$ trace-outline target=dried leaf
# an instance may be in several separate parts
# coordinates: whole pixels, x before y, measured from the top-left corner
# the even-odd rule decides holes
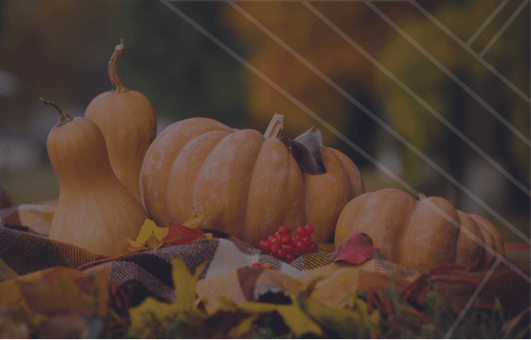
[[[172,259],[172,276],[177,299],[175,303],[181,311],[186,311],[194,308],[196,285],[197,280],[199,276],[203,271],[206,266],[206,262],[196,268],[195,274],[191,276],[183,259]]]
[[[150,319],[163,320],[159,327],[168,327],[167,320],[172,317],[177,313],[182,312],[189,311],[196,308],[195,300],[196,280],[205,268],[206,263],[199,266],[193,276],[189,272],[183,259],[172,259],[172,276],[176,294],[176,301],[171,304],[159,301],[151,297],[146,298],[140,305],[129,309],[129,313],[131,320],[130,335],[135,335],[144,338],[153,333],[152,323],[146,322]]]
[[[147,322],[152,319],[161,320],[165,320],[171,317],[179,311],[176,305],[159,301],[152,297],[147,297],[140,305],[129,309],[129,313],[131,321],[131,325],[129,331],[130,335],[134,335],[140,338],[146,338],[155,331],[152,328],[152,323]],[[160,322],[159,327],[167,326],[167,322]]]
[[[529,318],[531,311],[531,306],[522,311],[516,316],[505,322],[502,326],[501,330],[505,336],[509,336],[513,337],[522,327],[517,326],[525,326],[525,324],[529,325],[528,320],[529,322]]]
[[[205,236],[202,232],[195,228],[199,226],[204,221],[209,213],[198,216],[197,215],[194,209],[191,217],[183,224],[176,223],[164,228],[158,227],[155,222],[149,219],[146,219],[140,230],[139,234],[136,240],[126,239],[131,246],[126,249],[133,251],[152,250],[164,246],[187,244],[192,243]]]
[[[379,323],[380,317],[378,310],[369,315],[368,309],[363,307],[353,311],[347,309],[336,307],[312,298],[308,299],[303,299],[299,302],[304,312],[319,324],[326,328],[334,331],[342,338],[352,338],[354,337],[369,338],[371,332],[380,333]],[[362,300],[360,303],[364,303]]]
[[[296,138],[289,141],[293,156],[302,170],[306,171],[307,173],[316,175],[326,173],[326,169],[321,159],[322,145],[322,136],[319,129],[312,133],[313,127]]]
[[[203,238],[205,236],[201,230],[197,229],[190,228],[178,223],[174,223],[169,226],[167,235],[161,241],[167,246],[175,244],[176,245],[189,244],[194,242],[199,239]]]
[[[191,228],[196,228],[208,217],[208,213],[198,216],[197,215],[195,209],[193,209],[193,211],[192,215],[187,221],[182,224],[185,226]]]
[[[31,310],[38,313],[49,315],[68,312],[74,314],[81,314],[90,315],[92,314],[86,305],[80,290],[74,282],[63,273],[59,273],[57,280],[51,281],[40,280],[32,282],[17,282],[23,297]]]
[[[141,228],[138,236],[136,240],[127,239],[127,240],[133,249],[129,248],[128,249],[133,251],[136,250],[143,250],[154,249],[159,247],[163,245],[162,240],[168,233],[168,228],[161,228],[156,225],[155,222],[149,219],[146,219],[143,224]]]
[[[235,327],[230,330],[228,334],[228,338],[235,339],[244,338],[246,334],[248,334],[252,331],[254,322],[259,319],[260,315],[261,314],[253,314],[247,318]]]
[[[237,306],[238,310],[253,313],[266,313],[276,311],[280,314],[287,327],[289,327],[295,337],[300,337],[309,333],[321,336],[325,336],[320,326],[316,323],[295,304],[287,305],[278,305],[266,303],[254,302],[247,302]]]
[[[359,264],[367,259],[373,258],[374,254],[378,252],[378,248],[373,248],[373,242],[371,237],[364,233],[356,233],[352,235],[331,255],[330,260],[333,261],[337,261],[344,260],[351,263],[355,264]]]

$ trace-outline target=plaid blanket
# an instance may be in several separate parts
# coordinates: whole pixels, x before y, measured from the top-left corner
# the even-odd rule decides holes
[[[219,232],[213,232],[214,236],[211,241],[204,239],[188,244],[146,251],[111,261],[104,257],[71,245],[48,239],[47,236],[57,201],[50,201],[39,204],[27,204],[0,210],[0,282],[0,302],[16,302],[17,296],[11,283],[29,277],[34,281],[47,277],[59,267],[71,277],[78,281],[104,270],[110,283],[116,287],[124,286],[134,287],[137,292],[171,302],[176,299],[172,281],[170,259],[183,258],[190,272],[194,272],[199,265],[206,262],[206,268],[199,278],[196,291],[199,297],[206,297],[209,302],[206,306],[207,312],[213,312],[220,306],[217,297],[224,296],[237,303],[257,300],[260,295],[272,291],[297,292],[304,284],[321,275],[330,275],[339,277],[332,288],[327,288],[328,293],[322,293],[321,300],[338,305],[347,297],[347,288],[354,292],[363,280],[352,279],[352,274],[340,276],[347,270],[356,269],[357,274],[370,273],[383,274],[374,276],[370,284],[378,284],[381,277],[393,274],[407,283],[418,277],[417,271],[392,263],[374,259],[359,265],[332,262],[328,259],[333,251],[333,244],[321,244],[318,252],[301,256],[289,265],[235,238]],[[262,263],[271,262],[274,270],[256,270],[249,268],[254,262]]]

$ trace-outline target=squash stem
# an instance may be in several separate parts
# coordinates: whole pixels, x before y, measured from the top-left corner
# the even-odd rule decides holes
[[[40,100],[44,102],[44,104],[54,107],[59,113],[59,122],[57,126],[61,126],[73,120],[73,117],[69,115],[69,114],[56,104],[53,102],[44,100],[41,96]]]
[[[270,122],[268,127],[264,134],[265,139],[272,138],[279,138],[283,129],[283,119],[284,115],[282,115],[275,113],[271,121]]]
[[[128,91],[128,90],[124,85],[122,81],[117,72],[117,65],[123,53],[124,43],[123,39],[121,39],[121,43],[115,47],[115,50],[108,63],[108,71],[109,77],[113,86],[112,93],[122,93]]]

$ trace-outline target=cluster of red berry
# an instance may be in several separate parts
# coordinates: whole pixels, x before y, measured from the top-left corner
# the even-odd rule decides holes
[[[319,248],[317,242],[312,242],[311,235],[314,231],[314,227],[308,224],[307,226],[297,228],[294,235],[290,236],[290,229],[286,226],[281,226],[275,234],[270,236],[265,240],[261,240],[259,243],[259,248],[265,252],[270,254],[289,263],[290,263],[294,260],[296,256],[316,252]]]

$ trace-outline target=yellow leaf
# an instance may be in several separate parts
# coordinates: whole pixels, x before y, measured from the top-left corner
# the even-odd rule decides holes
[[[217,296],[217,299],[220,304],[219,310],[227,311],[232,312],[237,312],[237,305],[228,298],[224,296]]]
[[[132,248],[127,248],[132,251],[137,250],[142,250],[155,249],[163,245],[160,241],[168,234],[168,228],[161,228],[156,225],[155,222],[149,219],[146,219],[141,227],[139,234],[136,240],[126,239]]]
[[[151,219],[146,219],[141,227],[139,234],[137,237],[136,242],[141,245],[145,244],[149,238],[153,235],[153,229],[157,227],[153,220],[149,220]]]
[[[325,336],[320,326],[317,324],[309,317],[296,305],[278,305],[266,303],[254,302],[248,302],[239,305],[236,307],[240,310],[253,313],[264,313],[276,311],[280,314],[283,319],[285,324],[290,328],[295,337],[300,337],[307,333],[312,333],[321,336]]]
[[[150,249],[155,249],[163,245],[164,244],[160,242],[155,235],[151,235],[145,243],[146,244],[144,245]]]
[[[194,208],[191,217],[185,222],[181,224],[183,225],[190,228],[196,228],[208,217],[208,213],[206,213],[198,217]]]
[[[144,245],[142,245],[138,248],[134,247],[127,247],[127,251],[128,250],[131,252],[136,252],[145,250],[149,250],[149,248]],[[79,270],[79,267],[78,268]]]
[[[140,305],[129,309],[129,314],[131,319],[130,334],[131,336],[133,334],[140,338],[145,338],[154,332],[148,320],[154,317],[158,320],[164,320],[172,316],[179,311],[176,305],[163,302],[161,302],[151,297],[147,297]]]
[[[246,334],[250,333],[253,327],[253,323],[259,318],[260,314],[253,314],[240,323],[239,325],[231,329],[228,334],[228,338],[235,339],[244,338]]]
[[[175,304],[178,305],[179,311],[185,311],[193,309],[194,305],[197,279],[204,269],[206,265],[206,262],[199,266],[193,276],[189,274],[186,264],[183,259],[171,259],[172,269],[172,277],[177,299]]]
[[[212,241],[213,235],[212,233],[205,233],[204,235],[207,239],[208,241]]]
[[[152,227],[153,233],[154,234],[158,241],[160,241],[168,234],[169,228],[167,227],[163,228],[155,225]]]
[[[315,321],[338,333],[340,338],[351,337],[356,334],[363,338],[368,338],[371,333],[379,334],[380,317],[377,311],[369,315],[368,307],[364,302],[357,298],[354,302],[354,310],[337,307],[313,298],[303,300],[302,304],[304,312]]]
[[[143,246],[142,244],[128,238],[126,238],[126,239],[131,246],[131,247],[135,248],[139,248]],[[135,250],[134,248],[133,250]]]
[[[171,304],[159,301],[150,297],[146,298],[139,306],[130,308],[129,312],[131,319],[130,335],[134,335],[144,339],[155,331],[151,327],[150,319],[155,318],[158,320],[165,320],[173,316],[177,313],[191,310],[197,308],[197,304],[195,298],[196,281],[206,266],[206,262],[198,267],[194,275],[191,276],[183,259],[172,259],[172,276],[177,298],[175,302]],[[162,324],[158,323],[158,327],[167,327],[166,320]]]

